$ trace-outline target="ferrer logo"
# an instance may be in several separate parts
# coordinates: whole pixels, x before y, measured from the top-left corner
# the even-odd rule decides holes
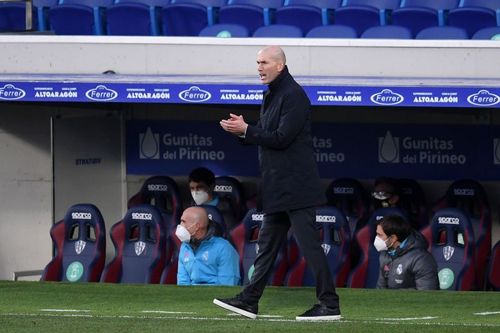
[[[481,90],[475,94],[468,96],[467,101],[471,104],[478,106],[491,106],[499,103],[500,102],[500,98],[498,95],[491,93],[487,90]]]
[[[88,99],[96,101],[110,101],[115,99],[118,97],[118,93],[114,90],[110,89],[103,85],[98,85],[96,88],[88,90],[85,94]]]
[[[439,217],[438,220],[438,224],[445,224],[458,225],[460,221],[459,218],[453,217]]]
[[[73,219],[81,219],[88,220],[92,219],[92,217],[91,213],[79,212],[72,212],[71,217]]]
[[[16,100],[21,99],[26,95],[25,91],[19,88],[18,88],[11,84],[6,84],[4,87],[0,88],[0,99],[7,100]]]
[[[132,213],[132,219],[137,220],[152,220],[152,214],[148,213]]]
[[[381,105],[396,105],[401,103],[404,101],[404,97],[400,94],[396,93],[389,89],[385,89],[380,92],[372,95],[370,99],[373,103]]]
[[[220,192],[231,193],[233,190],[232,186],[226,185],[216,185],[214,191],[216,192]]]
[[[336,218],[335,216],[321,215],[317,215],[316,218],[316,222],[321,223],[334,223],[336,222]]]
[[[207,91],[203,90],[196,86],[192,86],[187,90],[181,91],[179,94],[179,98],[185,101],[190,102],[196,102],[194,103],[203,102],[208,100],[211,98],[211,94]]]
[[[147,186],[148,190],[149,191],[153,191],[164,192],[168,191],[168,187],[167,185],[159,184],[150,184]]]

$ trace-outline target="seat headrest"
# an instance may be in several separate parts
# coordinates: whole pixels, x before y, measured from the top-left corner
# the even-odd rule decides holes
[[[346,220],[345,216],[338,208],[329,206],[324,206],[326,207],[321,207],[316,209],[316,223],[320,223],[331,224],[336,228],[340,228],[347,224],[347,220]]]
[[[445,228],[450,228],[455,230],[466,231],[472,233],[472,226],[469,218],[466,213],[459,209],[455,208],[444,208],[437,211],[434,215],[431,221],[431,228],[434,230]]]
[[[446,195],[449,199],[454,200],[461,200],[459,199],[471,200],[473,199],[482,201],[486,204],[488,202],[486,193],[484,189],[480,183],[474,180],[468,179],[464,179],[462,180],[458,180],[452,183],[448,188]]]
[[[355,179],[351,178],[340,178],[331,182],[327,189],[327,193],[326,194],[329,202],[333,202],[341,200],[367,200],[367,195],[365,190],[361,183]]]
[[[209,205],[201,205],[198,207],[201,207],[205,209],[207,213],[209,220],[213,222],[213,224],[215,231],[214,235],[225,237],[226,231],[226,226],[223,215],[222,214],[217,208],[217,207]]]
[[[70,207],[66,213],[63,221],[67,224],[72,224],[76,222],[83,222],[92,225],[96,227],[104,227],[104,221],[102,216],[100,212],[96,206],[91,204],[77,204]]]
[[[129,209],[124,217],[123,222],[126,227],[135,224],[143,225],[146,224],[150,224],[163,233],[164,233],[164,226],[162,216],[160,211],[155,207],[150,205],[144,204]]]
[[[409,221],[408,215],[406,212],[399,208],[395,207],[389,207],[385,208],[380,208],[374,211],[371,216],[368,222],[369,225],[375,225],[385,216],[391,215],[395,215],[399,216],[403,218],[407,221]]]

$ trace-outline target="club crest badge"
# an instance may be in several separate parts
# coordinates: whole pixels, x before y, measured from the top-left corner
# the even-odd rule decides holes
[[[449,261],[452,257],[454,253],[454,247],[450,246],[445,246],[443,249],[443,255],[446,261]]]
[[[78,241],[74,243],[76,253],[79,255],[82,253],[86,245],[86,242],[81,240]]]
[[[401,275],[403,271],[402,263],[401,265],[400,263],[397,267],[396,271],[398,275]]]
[[[145,248],[146,245],[145,242],[139,241],[135,243],[135,252],[137,256],[140,256],[143,252]]]

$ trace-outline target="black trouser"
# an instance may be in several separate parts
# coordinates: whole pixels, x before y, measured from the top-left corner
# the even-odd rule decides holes
[[[254,265],[254,271],[249,284],[243,290],[240,295],[243,300],[249,303],[254,304],[258,303],[271,274],[275,260],[280,250],[281,245],[287,236],[288,229],[292,226],[294,235],[299,247],[315,277],[316,285],[316,295],[320,303],[332,308],[339,308],[339,300],[324,252],[319,240],[319,231],[314,227],[315,219],[315,207],[289,211],[269,214],[265,214],[263,223],[260,230],[258,242],[259,250]]]

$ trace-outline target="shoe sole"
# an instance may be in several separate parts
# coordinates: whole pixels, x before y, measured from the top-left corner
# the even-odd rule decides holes
[[[257,315],[248,311],[238,308],[223,302],[217,299],[214,299],[213,302],[216,305],[221,307],[225,309],[241,315],[251,319],[256,319]]]
[[[305,317],[297,316],[296,319],[298,321],[336,321],[341,319],[341,315],[331,315],[329,316],[317,316]]]

